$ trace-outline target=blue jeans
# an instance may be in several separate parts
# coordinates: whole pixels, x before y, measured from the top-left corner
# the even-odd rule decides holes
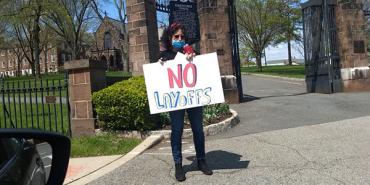
[[[185,109],[188,113],[188,117],[190,121],[193,134],[193,140],[195,145],[196,155],[197,159],[205,159],[205,139],[203,129],[203,107],[194,107],[196,108]],[[185,110],[178,110],[170,112],[171,126],[171,141],[172,153],[174,160],[175,164],[182,163],[182,137],[184,122],[184,118]]]

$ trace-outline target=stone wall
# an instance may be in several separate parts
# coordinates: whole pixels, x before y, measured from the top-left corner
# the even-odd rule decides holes
[[[233,73],[231,49],[231,39],[230,34],[228,8],[228,4],[227,0],[198,0],[198,9],[200,26],[200,30],[201,38],[200,43],[201,53],[217,52],[218,56],[219,63],[221,75],[232,75]]]
[[[343,91],[349,91],[370,90],[370,73],[368,65],[367,44],[365,28],[366,24],[364,15],[362,10],[362,6],[363,0],[338,0],[336,11],[336,16],[337,32],[339,44],[339,52],[341,63],[341,77],[343,81]]]
[[[155,0],[127,0],[128,27],[129,33],[130,67],[133,75],[142,75],[143,73],[142,65],[145,64],[155,62],[157,61],[159,52],[158,33],[156,22],[156,13]]]
[[[236,83],[236,79],[233,75],[232,52],[229,19],[229,9],[227,0],[198,0],[198,9],[200,28],[200,33],[201,37],[200,42],[200,53],[206,53],[217,52],[218,59],[224,93],[225,98],[226,102],[231,103],[239,103],[239,94]]]

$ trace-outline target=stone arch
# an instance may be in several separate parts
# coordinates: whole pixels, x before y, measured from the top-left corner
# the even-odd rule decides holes
[[[101,62],[107,62],[107,59],[103,54],[100,58]]]

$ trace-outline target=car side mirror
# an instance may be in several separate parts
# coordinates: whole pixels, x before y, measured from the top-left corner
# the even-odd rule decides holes
[[[61,134],[31,129],[0,129],[0,184],[23,184],[18,181],[21,176],[27,179],[21,181],[28,181],[28,183],[33,184],[62,185],[66,175],[69,161],[71,144],[69,138]],[[30,166],[36,167],[32,169]],[[35,175],[37,173],[40,175]]]

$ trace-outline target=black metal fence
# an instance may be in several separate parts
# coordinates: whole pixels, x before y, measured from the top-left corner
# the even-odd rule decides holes
[[[66,76],[61,78],[48,79],[10,80],[0,80],[0,128],[30,128],[62,133],[69,136],[71,135],[70,122],[70,113],[68,85],[68,80]]]

